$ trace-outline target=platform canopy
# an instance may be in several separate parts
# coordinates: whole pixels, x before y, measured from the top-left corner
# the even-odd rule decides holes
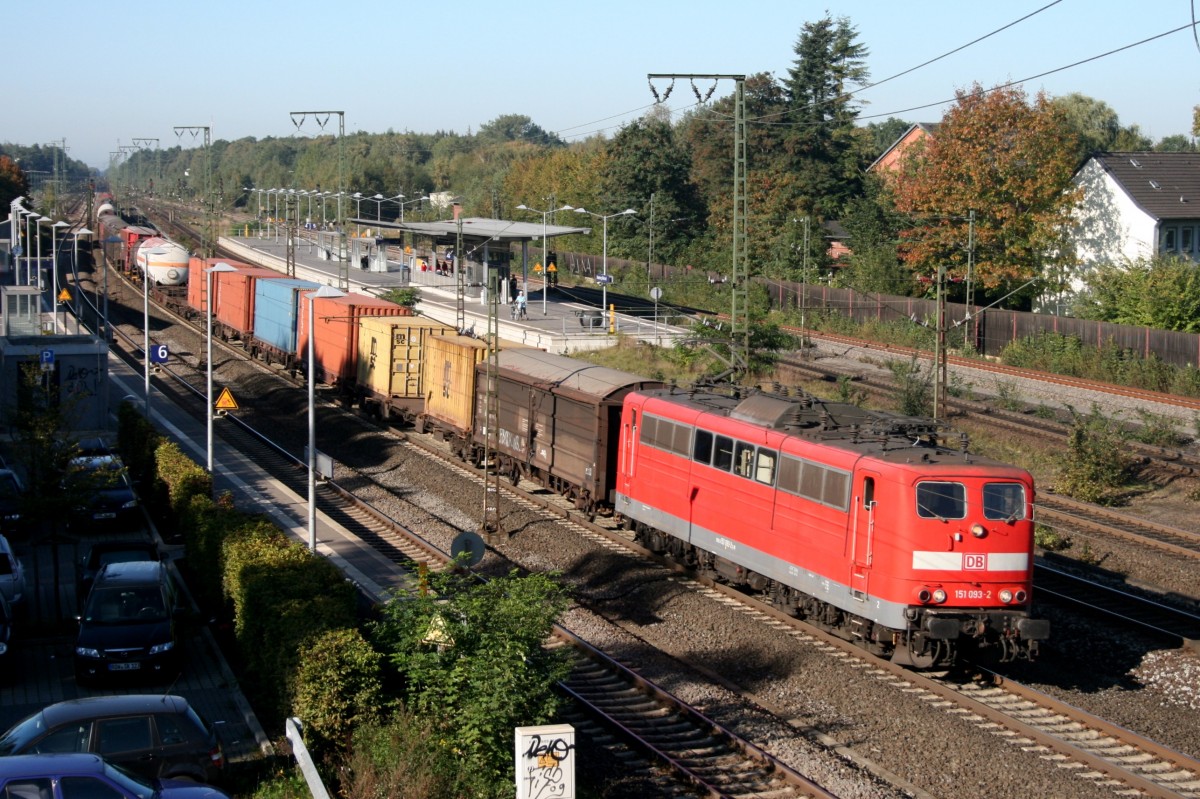
[[[557,225],[543,225],[539,222],[526,222],[486,218],[471,217],[461,219],[464,243],[477,244],[488,240],[505,244],[516,242],[541,241],[544,232],[547,238],[577,234],[590,234],[591,227],[572,227]],[[381,233],[407,232],[432,238],[439,244],[454,245],[458,234],[458,223],[454,220],[445,220],[430,222],[404,221],[382,222],[378,220],[350,219],[349,222],[378,229]]]

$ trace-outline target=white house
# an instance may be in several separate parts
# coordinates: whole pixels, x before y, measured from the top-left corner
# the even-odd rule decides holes
[[[1075,212],[1076,226],[1071,234],[1078,258],[1078,268],[1071,281],[1074,291],[1080,290],[1089,271],[1097,265],[1149,258],[1161,254],[1176,253],[1200,262],[1200,153],[1178,152],[1095,153],[1078,170],[1072,180],[1083,189],[1083,196]]]

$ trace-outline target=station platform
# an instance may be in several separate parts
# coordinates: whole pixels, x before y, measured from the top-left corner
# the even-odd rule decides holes
[[[512,320],[508,303],[501,303],[497,321],[500,338],[560,354],[605,348],[613,345],[618,334],[667,347],[688,333],[681,328],[668,326],[659,320],[619,313],[604,318],[595,307],[555,296],[555,288],[547,296],[541,280],[531,280],[526,320]],[[421,293],[416,309],[419,313],[447,324],[457,325],[457,280],[452,276],[414,270],[403,262],[389,259],[385,262],[377,257],[367,270],[357,267],[355,258],[350,260],[349,285],[352,291],[379,296],[392,289],[415,288]],[[286,244],[268,237],[221,237],[218,244],[242,261],[286,273]],[[296,244],[296,278],[337,286],[339,261],[323,257],[325,253],[308,239]],[[482,286],[467,286],[464,329],[481,337],[487,331],[488,299]]]

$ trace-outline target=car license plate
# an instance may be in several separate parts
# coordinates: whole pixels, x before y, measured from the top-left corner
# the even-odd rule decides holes
[[[141,665],[140,662],[120,662],[116,663],[110,663],[108,668],[112,671],[118,671],[139,670]]]
[[[103,512],[94,514],[94,519],[100,520],[103,519],[116,519],[116,512]]]

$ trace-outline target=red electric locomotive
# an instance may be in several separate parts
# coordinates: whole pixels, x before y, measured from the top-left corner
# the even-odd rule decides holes
[[[762,592],[775,604],[898,662],[921,668],[951,665],[963,648],[988,649],[1001,661],[1032,657],[1049,632],[1048,622],[1030,617],[1033,560],[1032,477],[1024,470],[969,454],[965,444],[954,450],[941,440],[947,432],[932,421],[868,411],[852,405],[761,391],[733,394],[712,390],[665,389],[628,394],[623,409],[615,506],[643,545],[739,586]]]

